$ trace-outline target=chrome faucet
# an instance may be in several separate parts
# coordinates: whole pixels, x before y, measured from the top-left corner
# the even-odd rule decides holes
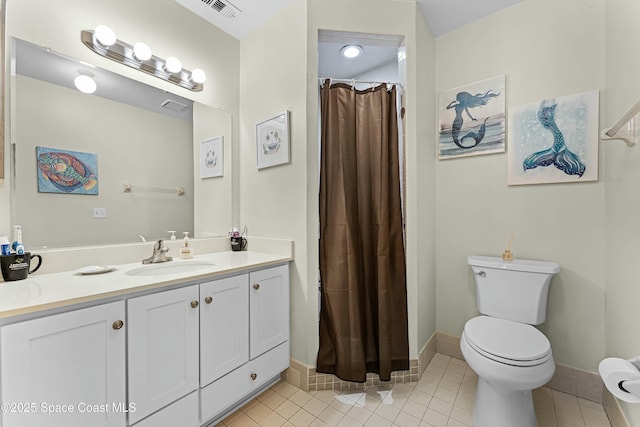
[[[163,244],[163,240],[161,239],[154,244],[152,257],[147,258],[142,260],[142,264],[162,263],[165,262],[172,261],[172,257],[165,255],[170,250],[165,246]]]

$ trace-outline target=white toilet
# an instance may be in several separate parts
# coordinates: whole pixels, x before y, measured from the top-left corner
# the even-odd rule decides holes
[[[482,315],[469,320],[465,325],[460,344],[462,352],[468,364],[478,375],[478,384],[473,413],[474,427],[533,427],[537,425],[530,391],[547,383],[554,374],[555,367],[549,340],[533,326],[545,322],[548,291],[551,279],[560,269],[558,263],[517,259],[508,262],[496,257],[470,256],[467,261],[474,273],[476,281],[477,307]]]

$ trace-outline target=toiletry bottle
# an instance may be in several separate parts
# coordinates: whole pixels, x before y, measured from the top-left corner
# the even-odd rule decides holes
[[[11,244],[9,241],[8,236],[2,236],[0,239],[1,251],[1,255],[10,255],[11,253]]]
[[[180,249],[180,257],[183,259],[189,259],[193,257],[193,250],[191,246],[190,245],[189,238],[188,236],[189,232],[183,232],[184,236],[183,242],[183,246]]]
[[[14,225],[14,240],[12,243],[12,251],[17,254],[20,255],[24,254],[25,250],[22,241],[22,229],[20,225]]]

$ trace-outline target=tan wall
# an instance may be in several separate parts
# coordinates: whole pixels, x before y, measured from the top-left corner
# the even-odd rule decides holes
[[[604,252],[605,186],[603,169],[598,182],[507,187],[506,182],[506,153],[438,161],[436,165],[436,212],[437,330],[461,336],[465,321],[477,314],[473,276],[466,262],[467,255],[501,255],[508,232],[516,236],[512,248],[516,257],[557,261],[562,271],[551,283],[547,321],[540,328],[550,339],[556,362],[594,372],[605,353],[604,306],[605,274]],[[436,92],[495,76],[506,74],[506,108],[558,96],[605,88],[605,0],[526,0],[517,5],[436,39]],[[600,104],[604,107],[604,91]],[[605,165],[601,155],[600,167]]]
[[[328,30],[397,35],[404,36],[407,54],[406,69],[406,115],[407,195],[407,238],[406,242],[407,264],[408,317],[410,349],[410,357],[416,358],[419,350],[435,330],[433,290],[435,286],[432,266],[433,252],[428,242],[424,247],[421,240],[432,231],[431,225],[432,217],[429,212],[432,202],[421,181],[433,173],[432,158],[425,156],[432,139],[428,126],[433,88],[431,84],[419,85],[420,73],[419,64],[432,65],[432,37],[426,29],[415,4],[382,0],[369,1],[364,8],[361,2],[336,0],[326,1],[313,0],[308,2],[308,56],[307,117],[308,169],[307,173],[308,191],[308,236],[316,236],[318,227],[317,188],[317,125],[318,109],[317,40],[318,30]],[[312,278],[317,276],[318,263],[317,241],[308,240],[309,288],[316,288]],[[314,364],[317,348],[317,308],[307,335],[309,352],[306,360]],[[430,73],[428,68],[425,72],[428,79]],[[425,127],[417,125],[422,121]],[[418,30],[422,39],[418,40]],[[420,198],[421,193],[428,196]]]
[[[306,60],[307,54],[306,37],[306,3],[298,1],[243,39],[240,44],[240,102],[241,106],[239,170],[240,178],[240,223],[248,226],[250,246],[251,236],[274,237],[295,240],[294,261],[290,269],[291,285],[291,347],[292,357],[307,362],[306,336],[309,332],[307,325],[314,316],[314,303],[317,299],[312,286],[307,286],[306,226],[307,222],[306,197],[306,158],[308,150],[305,131],[306,125]],[[255,125],[286,110],[290,110],[290,163],[260,170],[256,169]]]

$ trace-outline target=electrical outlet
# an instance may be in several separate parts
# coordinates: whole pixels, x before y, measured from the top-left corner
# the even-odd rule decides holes
[[[103,207],[99,208],[93,208],[93,218],[105,218],[107,217],[106,208],[101,208]]]

